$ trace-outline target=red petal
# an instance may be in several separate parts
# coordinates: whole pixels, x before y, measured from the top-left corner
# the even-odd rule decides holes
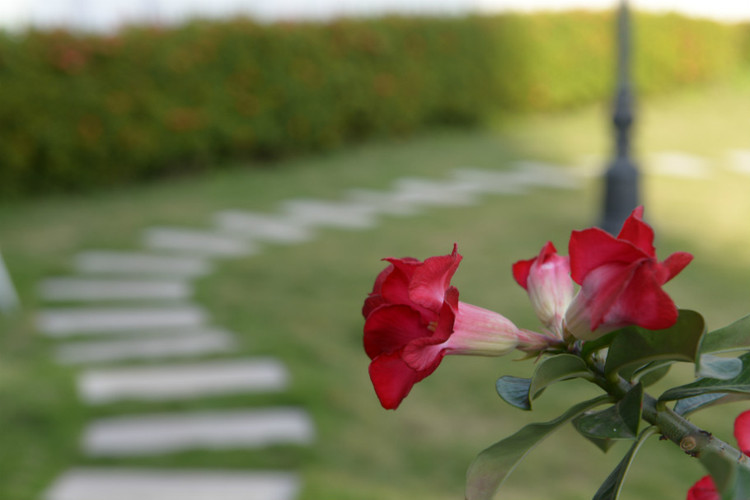
[[[384,269],[380,272],[376,278],[371,294],[379,294],[383,283],[389,274],[393,271],[394,267],[393,265],[389,265]]]
[[[551,257],[553,257],[557,255],[555,246],[549,240],[541,250],[538,256],[528,260],[519,261],[513,264],[513,274],[514,278],[524,289],[528,289],[527,286],[528,277],[533,263],[538,260],[543,264]]]
[[[590,328],[593,332],[604,323],[612,320],[612,311],[631,280],[634,272],[634,266],[623,265],[615,263],[607,265],[602,265],[588,274],[582,284],[581,292],[587,299],[587,307],[590,320]]]
[[[386,354],[376,357],[369,366],[369,374],[378,398],[385,409],[396,409],[404,398],[408,395],[414,384],[431,374],[437,367],[439,362],[429,370],[417,371],[408,366],[401,358],[400,353]]]
[[[746,455],[750,454],[750,409],[740,414],[736,419],[734,425],[734,434],[740,449]]]
[[[528,278],[532,264],[538,259],[535,257],[528,260],[524,260],[518,261],[512,265],[512,270],[513,276],[517,283],[525,289],[527,289],[527,284]]]
[[[680,272],[691,262],[693,258],[692,254],[685,252],[676,252],[671,255],[661,264],[664,274],[662,283],[666,283]]]
[[[370,314],[371,312],[381,305],[385,304],[386,302],[384,298],[380,295],[374,294],[367,297],[364,302],[362,310],[362,314],[366,319]]]
[[[640,249],[650,257],[656,257],[656,252],[653,245],[654,233],[653,228],[642,220],[643,214],[643,206],[638,206],[626,220],[618,236],[618,239],[625,240],[630,242]]]
[[[627,241],[618,240],[599,228],[591,228],[583,231],[573,231],[570,238],[569,247],[571,274],[572,279],[578,284],[582,284],[588,274],[595,269],[607,264],[629,264],[649,256],[643,251]]]
[[[385,305],[373,310],[365,322],[364,329],[364,347],[367,354],[372,359],[379,355],[394,352],[401,349],[416,338],[429,337],[433,334],[423,322],[420,312],[406,305]]]
[[[687,494],[686,500],[720,500],[720,496],[710,475],[707,475],[702,478],[691,487]]]
[[[442,342],[448,339],[454,330],[454,325],[459,303],[459,293],[457,289],[451,286],[445,293],[445,299],[441,308],[436,329],[433,336],[438,342]]]
[[[457,247],[454,243],[453,251],[450,255],[431,257],[425,260],[423,264],[415,269],[409,287],[409,297],[417,304],[436,312],[441,309],[445,293],[449,286],[451,278],[459,266],[462,256],[457,253]]]
[[[403,304],[407,305],[411,303],[409,296],[409,285],[413,271],[413,267],[401,261],[393,260],[393,270],[382,283],[380,292],[383,297],[385,302],[392,304]]]
[[[608,324],[618,325],[633,324],[652,330],[665,329],[675,324],[679,313],[674,303],[667,293],[662,290],[661,283],[658,278],[658,265],[651,260],[645,260],[635,267],[631,278],[603,321]]]

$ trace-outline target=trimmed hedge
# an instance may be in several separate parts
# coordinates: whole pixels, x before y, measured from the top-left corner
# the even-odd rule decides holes
[[[610,97],[614,72],[613,20],[611,13],[575,13],[453,18],[386,18],[371,20],[342,20],[326,24],[306,23],[263,25],[247,20],[193,22],[176,28],[131,28],[110,36],[34,31],[18,36],[0,32],[0,196],[87,188],[161,176],[170,172],[219,166],[234,158],[263,158],[331,148],[370,136],[402,135],[436,123],[474,124],[505,110],[553,109]],[[685,84],[724,76],[748,59],[742,48],[748,37],[739,27],[673,16],[639,15],[636,20],[636,76],[640,90],[661,91]]]

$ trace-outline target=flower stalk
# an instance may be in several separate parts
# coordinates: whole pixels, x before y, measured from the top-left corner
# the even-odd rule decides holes
[[[734,447],[697,426],[662,403],[648,393],[644,393],[642,405],[642,419],[657,427],[662,436],[676,444],[687,454],[698,459],[702,453],[710,450],[715,454],[729,459],[750,472],[750,458]],[[621,399],[632,389],[633,385],[620,376],[612,377],[605,376],[601,362],[589,360],[588,365],[594,375],[593,382],[603,389],[617,401]]]

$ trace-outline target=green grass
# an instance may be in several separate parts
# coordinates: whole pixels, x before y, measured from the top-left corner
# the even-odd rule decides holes
[[[76,251],[92,248],[136,248],[142,229],[152,224],[208,225],[215,210],[234,208],[275,211],[280,200],[301,197],[337,199],[347,187],[387,189],[396,178],[410,176],[441,178],[460,165],[505,170],[514,159],[533,158],[574,165],[588,154],[606,158],[610,149],[607,110],[595,107],[572,112],[509,118],[488,131],[437,131],[400,141],[369,143],[324,156],[301,158],[263,166],[239,165],[199,178],[175,178],[160,183],[86,195],[21,201],[0,205],[0,247],[17,283],[24,306],[22,314],[0,322],[0,498],[31,500],[59,473],[73,464],[112,464],[247,468],[298,468],[306,479],[302,500],[443,500],[461,498],[466,467],[479,451],[530,421],[548,419],[595,391],[574,381],[548,390],[530,414],[511,408],[494,395],[494,379],[503,374],[528,375],[534,365],[509,358],[447,358],[437,372],[416,387],[396,413],[380,409],[367,377],[367,359],[362,350],[360,307],[385,256],[426,256],[447,253],[455,241],[465,258],[454,280],[465,301],[500,311],[524,327],[535,328],[537,324],[524,293],[512,280],[509,266],[516,260],[533,256],[548,239],[564,250],[570,230],[588,227],[598,220],[600,185],[594,178],[580,190],[537,189],[525,196],[488,197],[476,207],[438,208],[411,218],[386,218],[376,230],[357,232],[326,230],[313,242],[292,247],[271,247],[260,256],[221,262],[216,273],[199,281],[198,302],[208,307],[216,323],[240,334],[242,354],[276,355],[289,364],[294,382],[290,391],[280,395],[238,396],[168,404],[121,403],[92,409],[75,402],[74,370],[50,363],[53,343],[34,332],[35,283],[46,275],[65,274]],[[640,102],[635,143],[646,172],[648,152],[674,150],[707,156],[717,174],[708,180],[676,179],[646,174],[644,185],[645,212],[657,231],[657,247],[661,258],[676,250],[693,251],[696,260],[667,287],[680,306],[700,310],[714,329],[750,311],[750,234],[746,219],[750,211],[749,180],[724,168],[726,150],[750,147],[746,121],[750,113],[750,84],[738,82]],[[94,417],[160,410],[302,404],[313,414],[319,435],[311,448],[277,447],[262,451],[190,452],[173,456],[95,461],[82,456],[76,443],[86,422]],[[605,455],[566,428],[529,455],[505,485],[503,499],[589,498],[626,450],[624,442]],[[698,464],[667,442],[649,441],[627,479],[623,499],[683,498],[689,485],[704,473]],[[744,405],[732,405],[698,414],[694,420],[730,442],[732,418]],[[690,371],[681,367],[663,385],[689,380]]]

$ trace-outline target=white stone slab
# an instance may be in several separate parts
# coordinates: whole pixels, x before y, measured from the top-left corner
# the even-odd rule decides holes
[[[292,500],[297,497],[300,489],[300,481],[296,474],[274,471],[252,472],[226,471],[214,471],[201,469],[185,470],[126,468],[96,468],[88,467],[69,470],[59,477],[44,494],[44,500]]]
[[[710,177],[712,173],[707,160],[705,158],[681,152],[667,151],[649,155],[644,166],[645,170],[659,175],[674,177],[698,179],[704,179]]]
[[[197,306],[173,306],[160,308],[149,307],[113,308],[94,307],[78,308],[63,308],[42,310],[37,316],[37,327],[43,334],[54,337],[91,333],[106,333],[165,328],[185,328],[202,326],[206,319],[206,313]]]
[[[90,369],[80,374],[78,380],[78,390],[82,399],[89,404],[102,404],[120,400],[173,400],[239,393],[269,392],[280,391],[287,387],[289,379],[288,372],[282,363],[273,358],[209,361],[148,366]]]
[[[515,169],[512,173],[520,183],[532,186],[537,186],[570,189],[580,187],[580,181],[563,166],[544,162],[529,160],[523,160],[512,163]]]
[[[53,301],[102,301],[125,300],[179,300],[189,298],[193,293],[193,286],[184,280],[161,280],[113,279],[91,279],[74,277],[47,278],[39,284],[39,294],[44,300]]]
[[[216,213],[214,217],[215,223],[221,230],[260,241],[284,244],[294,244],[309,241],[314,235],[310,228],[300,225],[289,219],[278,215],[271,215],[239,210],[230,210]]]
[[[169,255],[162,255],[139,252],[124,252],[103,250],[82,252],[76,255],[74,265],[76,270],[81,273],[143,275],[171,275],[183,277],[194,277],[206,275],[212,272],[212,265],[206,260],[201,258]]]
[[[400,178],[395,183],[395,192],[399,200],[418,205],[443,206],[467,206],[477,203],[477,192],[474,185],[458,181],[439,181],[409,178]]]
[[[730,168],[734,171],[746,175],[750,175],[750,150],[733,150],[728,152]]]
[[[336,202],[316,200],[289,200],[283,203],[283,209],[286,216],[299,225],[308,226],[320,226],[335,227],[345,229],[366,229],[374,227],[377,223],[375,211],[368,205],[351,202]]]
[[[408,216],[417,214],[420,210],[417,203],[410,201],[398,193],[386,191],[378,191],[362,189],[352,189],[347,192],[347,200],[360,204],[370,206],[374,212],[389,215],[399,215]]]
[[[453,177],[460,182],[472,185],[479,192],[494,194],[524,194],[526,191],[515,172],[509,171],[496,171],[484,170],[473,168],[462,168],[453,171]]]
[[[134,338],[69,342],[59,346],[56,351],[55,359],[59,362],[65,364],[98,363],[132,359],[156,359],[160,358],[194,356],[230,352],[234,350],[236,346],[234,336],[223,330],[214,329],[187,331],[181,329],[170,332],[164,332],[149,335],[139,334]]]
[[[276,408],[257,410],[208,411],[107,418],[92,422],[84,431],[83,448],[89,456],[128,456],[160,454],[195,449],[233,449],[256,448],[279,444],[310,444],[314,437],[314,427],[309,415],[302,410],[293,408]]]
[[[237,239],[215,231],[193,229],[173,227],[153,227],[145,230],[143,241],[145,246],[152,249],[171,251],[184,254],[208,257],[234,257],[250,255],[258,252],[257,247],[250,242]]]

